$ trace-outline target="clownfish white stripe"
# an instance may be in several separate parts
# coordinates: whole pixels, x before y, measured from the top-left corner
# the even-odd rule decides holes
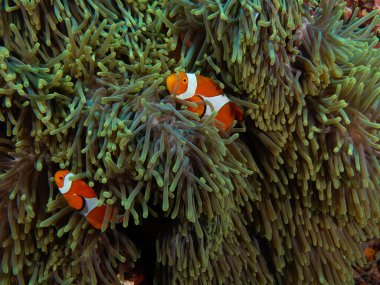
[[[87,217],[87,216],[93,209],[97,207],[97,204],[98,200],[95,196],[94,198],[83,198],[84,200],[84,208],[80,211],[83,216]]]
[[[187,73],[186,73],[188,81],[188,85],[187,90],[183,93],[177,96],[177,98],[185,100],[190,98],[194,96],[197,88],[197,79],[195,74]]]
[[[212,111],[217,111],[217,112],[226,104],[230,102],[230,101],[226,95],[224,94],[220,95],[214,96],[213,97],[209,97],[201,96],[204,100],[205,101],[207,101],[211,104],[209,105],[208,103],[206,106],[206,110],[204,115],[209,116],[211,115]],[[210,105],[214,108],[212,110],[210,106]]]
[[[69,173],[65,176],[63,186],[62,188],[59,188],[60,192],[63,194],[67,193],[70,189],[72,184],[72,182],[69,178],[75,175],[71,173]]]

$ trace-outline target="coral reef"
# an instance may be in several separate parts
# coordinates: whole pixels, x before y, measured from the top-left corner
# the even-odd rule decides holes
[[[369,242],[363,243],[363,247],[366,258],[368,262],[365,266],[361,268],[357,266],[355,267],[354,278],[356,285],[366,285],[379,284],[380,276],[379,268],[380,262],[380,251],[379,253],[380,247],[380,243],[378,238]]]
[[[153,283],[162,284],[353,284],[353,264],[366,262],[359,243],[379,234],[380,196],[379,136],[380,52],[373,48],[378,42],[372,31],[379,22],[376,10],[359,19],[355,10],[347,21],[344,1],[221,1],[217,0],[113,1],[42,1],[0,1],[0,209],[5,209],[6,218],[0,220],[0,284],[116,284],[129,278],[133,269],[146,253],[133,236],[132,228],[155,244]],[[198,72],[216,79],[233,101],[246,109],[245,123],[225,133],[218,132],[211,118],[202,120],[187,110],[178,107],[165,88],[164,80],[172,71]],[[100,232],[90,227],[84,218],[70,208],[55,188],[52,177],[59,168],[69,169],[95,189],[101,201],[117,208],[125,219],[118,225],[116,215],[107,214]],[[145,225],[162,222],[162,227],[154,230]]]

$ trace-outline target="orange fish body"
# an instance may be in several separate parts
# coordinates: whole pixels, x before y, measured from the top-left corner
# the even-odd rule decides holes
[[[217,126],[223,131],[227,130],[232,124],[234,120],[241,122],[244,117],[244,113],[243,109],[232,102],[227,97],[212,79],[202,76],[183,72],[176,74],[172,74],[165,80],[170,93],[181,99],[191,102],[198,103],[198,107],[188,107],[188,110],[196,114],[201,117],[206,116],[210,116],[213,110],[218,112],[215,118],[223,124],[223,126]]]
[[[97,229],[101,229],[104,218],[106,213],[107,207],[106,205],[97,206],[98,199],[96,194],[94,190],[90,187],[83,181],[79,179],[72,181],[69,178],[74,175],[67,170],[58,170],[55,175],[55,180],[58,187],[60,191],[63,195],[71,207],[81,212],[81,213],[87,220],[91,225]]]

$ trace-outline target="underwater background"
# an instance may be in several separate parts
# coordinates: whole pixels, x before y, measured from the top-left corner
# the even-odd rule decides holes
[[[360,244],[379,235],[380,199],[380,105],[380,54],[376,29],[380,22],[377,9],[355,9],[356,1],[325,0],[318,1],[254,0],[164,0],[160,1],[82,0],[0,0],[0,211],[0,284],[119,284],[129,280],[143,284],[354,284],[354,265],[363,266],[367,262]],[[212,116],[200,119],[180,105],[168,91],[164,79],[178,71],[195,72],[214,79],[233,102],[245,110],[244,122],[221,132],[214,124]],[[95,190],[100,202],[115,208],[123,220],[108,210],[100,230],[93,228],[82,215],[72,208],[58,190],[53,177],[59,169],[68,169]]]

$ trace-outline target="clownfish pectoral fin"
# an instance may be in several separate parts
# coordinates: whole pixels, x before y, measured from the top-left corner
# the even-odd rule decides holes
[[[76,194],[74,194],[67,197],[65,197],[69,205],[73,208],[77,210],[81,210],[83,209],[85,205],[85,201],[84,201],[83,197],[80,196]]]
[[[244,119],[244,110],[239,106],[234,103],[232,103],[233,113],[234,111],[235,118],[238,122],[242,122]]]
[[[200,96],[199,95],[195,95],[190,98],[186,100],[197,104],[197,107],[188,107],[187,110],[196,114],[201,118],[203,117],[206,111],[206,104],[204,103],[204,99]]]

